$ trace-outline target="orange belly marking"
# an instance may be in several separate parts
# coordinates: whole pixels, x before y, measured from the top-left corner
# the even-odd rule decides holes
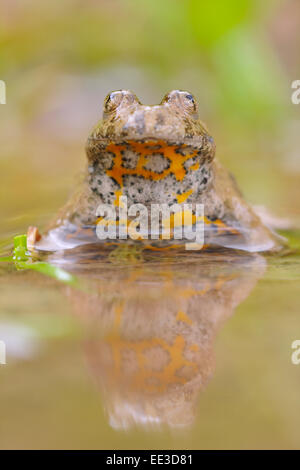
[[[134,175],[141,176],[146,179],[151,179],[156,181],[165,179],[169,174],[173,174],[177,181],[182,181],[187,172],[183,164],[188,160],[196,156],[198,151],[196,149],[191,151],[192,152],[184,156],[175,151],[187,147],[184,145],[168,145],[163,141],[143,142],[129,141],[127,144],[117,144],[111,143],[106,147],[106,151],[114,154],[115,156],[112,169],[106,171],[106,174],[112,178],[122,187],[123,185],[123,175]],[[169,167],[164,170],[160,173],[146,169],[145,167],[148,161],[148,157],[155,153],[159,153],[169,160]],[[135,168],[126,168],[122,166],[123,160],[122,151],[126,150],[130,150],[138,155],[138,160]],[[194,166],[193,170],[197,169],[197,166]],[[157,148],[159,150],[153,150]]]

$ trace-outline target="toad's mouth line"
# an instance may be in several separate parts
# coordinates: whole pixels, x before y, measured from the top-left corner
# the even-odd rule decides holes
[[[156,152],[160,153],[160,151],[164,152],[172,153],[172,152],[182,156],[191,156],[200,155],[203,150],[203,146],[195,145],[189,142],[179,142],[157,138],[133,139],[106,139],[89,137],[87,143],[87,151],[91,152],[99,150],[100,151],[108,151],[108,149],[112,149],[124,151],[128,150],[145,155],[150,155]],[[101,144],[94,149],[92,145],[98,143]]]
[[[135,137],[131,137],[121,136],[117,138],[107,137],[94,137],[90,136],[87,140],[87,143],[91,142],[107,144],[109,143],[124,144],[134,142],[147,144],[153,142],[157,143],[158,142],[163,143],[166,145],[189,146],[200,149],[203,146],[197,142],[197,145],[193,145],[193,139],[192,137],[179,140],[177,139],[167,138],[151,135],[141,138]]]
[[[87,139],[87,143],[99,142],[105,145],[109,143],[122,144],[122,143],[133,142],[144,143],[146,144],[150,142],[162,142],[166,145],[180,145],[184,146],[187,145],[196,148],[199,150],[204,146],[208,139],[204,136],[198,138],[191,136],[186,135],[180,138],[172,137],[171,135],[166,137],[167,136],[156,134],[150,134],[142,137],[136,136],[131,136],[122,134],[118,136],[112,136],[95,137],[91,134]]]

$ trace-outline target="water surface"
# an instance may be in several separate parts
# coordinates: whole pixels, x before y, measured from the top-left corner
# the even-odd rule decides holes
[[[300,258],[296,250],[269,257],[230,250],[190,253],[186,255],[147,254],[132,257],[119,251],[115,256],[100,255],[94,247],[50,256],[51,263],[57,263],[79,278],[79,285],[75,288],[63,285],[39,273],[15,270],[13,266],[1,264],[1,285],[0,335],[7,344],[7,364],[0,369],[0,444],[1,448],[196,448],[298,448],[300,366],[291,363],[291,342],[299,338],[300,328]]]

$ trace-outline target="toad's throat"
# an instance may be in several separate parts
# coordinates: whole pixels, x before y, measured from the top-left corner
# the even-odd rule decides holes
[[[201,157],[199,149],[196,149],[184,144],[178,145],[171,145],[164,141],[152,141],[140,142],[131,140],[121,144],[111,143],[106,146],[105,151],[107,154],[111,155],[112,159],[110,166],[105,171],[106,175],[114,179],[120,187],[123,187],[125,175],[132,175],[144,178],[146,180],[152,180],[157,181],[165,179],[169,175],[173,175],[178,182],[182,181],[186,175],[188,171],[194,171],[199,169]]]

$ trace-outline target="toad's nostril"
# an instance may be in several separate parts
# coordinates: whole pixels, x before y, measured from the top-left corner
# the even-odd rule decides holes
[[[164,114],[159,113],[156,117],[156,125],[160,126],[164,125],[165,121],[165,119],[163,115]]]

